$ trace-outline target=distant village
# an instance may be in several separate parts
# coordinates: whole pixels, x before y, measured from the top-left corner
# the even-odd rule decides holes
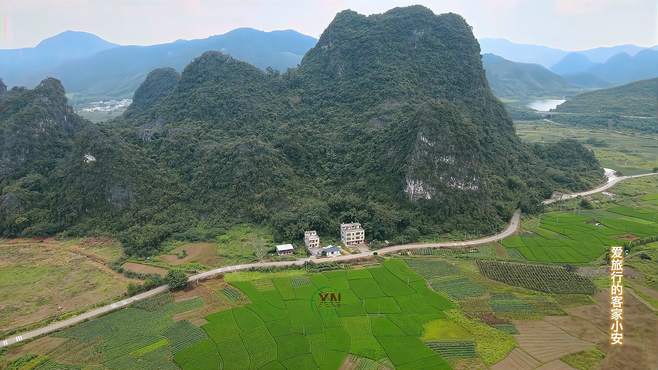
[[[336,257],[342,255],[342,250],[339,246],[329,245],[322,248],[319,236],[315,230],[311,230],[304,233],[304,243],[306,248],[312,257]],[[340,227],[341,243],[346,247],[365,246],[365,232],[360,223],[343,223]],[[294,246],[291,244],[276,245],[276,252],[278,256],[292,255],[294,252]]]

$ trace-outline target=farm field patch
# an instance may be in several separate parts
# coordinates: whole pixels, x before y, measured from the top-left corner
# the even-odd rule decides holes
[[[623,132],[590,128],[580,128],[567,125],[555,124],[544,121],[516,121],[514,124],[518,135],[524,140],[530,142],[555,142],[565,138],[575,139],[594,151],[595,155],[603,167],[610,168],[620,171],[625,175],[631,175],[650,172],[656,165],[656,158],[658,158],[658,134]]]
[[[234,226],[215,238],[215,240],[199,242],[172,242],[167,246],[166,251],[148,261],[143,262],[165,268],[174,267],[189,270],[203,270],[211,268],[244,263],[257,262],[261,257],[265,257],[274,246],[272,239],[271,231],[263,227],[243,224]]]
[[[651,200],[658,191],[658,177],[653,176],[648,178],[639,178],[624,182],[610,189],[608,195],[598,195],[591,197],[594,209],[581,209],[576,200],[560,205],[552,206],[551,211],[538,217],[526,219],[522,222],[523,233],[505,239],[501,242],[510,252],[515,251],[522,255],[526,260],[539,262],[584,264],[594,261],[603,255],[606,249],[613,245],[619,245],[628,241],[658,235],[658,206]],[[569,207],[571,211],[561,211],[559,207]]]
[[[57,317],[73,311],[84,309],[96,303],[122,296],[131,280],[112,270],[106,265],[122,254],[121,246],[110,241],[85,239],[60,241],[53,239],[38,240],[34,239],[15,239],[13,240],[0,240],[0,333],[9,331],[50,318]]]
[[[596,288],[591,281],[575,273],[568,271],[560,266],[536,265],[528,264],[478,260],[477,264],[482,274],[488,278],[502,282],[506,284],[549,293],[574,294],[593,294]]]
[[[231,283],[252,302],[242,307],[209,315],[203,329],[215,345],[215,352],[225,368],[258,368],[265,365],[287,368],[339,368],[350,354],[354,356],[348,363],[358,363],[376,368],[388,360],[397,368],[427,366],[438,369],[451,367],[442,357],[424,344],[421,338],[423,324],[439,318],[444,310],[454,307],[450,302],[431,291],[422,278],[409,269],[402,260],[387,260],[379,267],[308,274],[281,273],[277,274],[255,273],[236,274]],[[209,349],[205,343],[199,342],[182,353],[174,356],[176,363],[183,369],[196,369],[211,368],[198,365],[191,354],[198,350],[200,355]],[[425,313],[405,312],[413,306],[424,307]],[[273,284],[263,283],[266,278]]]

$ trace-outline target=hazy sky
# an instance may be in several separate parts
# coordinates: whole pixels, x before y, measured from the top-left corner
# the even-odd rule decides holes
[[[364,14],[380,13],[393,7],[417,4],[428,6],[436,13],[455,12],[463,15],[472,26],[477,37],[500,37],[519,42],[539,44],[573,50],[626,43],[648,46],[658,44],[658,0],[437,0],[415,1],[377,0],[0,0],[0,48],[13,48],[35,46],[40,40],[66,30],[76,30],[92,32],[112,42],[123,44],[149,44],[167,42],[179,39],[203,38],[239,27],[251,27],[264,30],[293,29],[312,36],[318,37],[337,12],[348,8]]]

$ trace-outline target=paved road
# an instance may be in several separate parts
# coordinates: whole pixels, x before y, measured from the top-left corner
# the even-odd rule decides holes
[[[618,183],[625,180],[642,177],[658,175],[658,173],[651,173],[629,176],[617,176],[615,172],[609,169],[605,169],[606,171],[606,175],[608,179],[607,183],[594,189],[582,192],[567,194],[563,194],[562,196],[545,200],[542,202],[547,205],[554,203],[559,201],[571,199],[581,196],[591,195],[597,193],[602,192],[609,189]]]
[[[189,277],[190,282],[200,281],[218,276],[227,273],[255,268],[297,266],[301,266],[308,262],[320,263],[350,261],[373,256],[375,252],[379,255],[389,254],[407,250],[429,248],[463,247],[480,245],[501,240],[515,233],[520,223],[521,211],[516,210],[507,228],[501,232],[487,237],[464,241],[459,241],[428,243],[418,243],[390,246],[374,251],[370,251],[361,253],[321,259],[307,258],[290,261],[264,262],[227,266],[200,273]],[[169,287],[165,285],[120,301],[100,307],[62,321],[55,322],[41,328],[20,334],[0,341],[0,348],[48,334],[105,314],[126,306],[134,302],[148,298],[167,291]],[[589,191],[565,195],[558,199],[552,199],[544,201],[545,204],[550,204],[561,200],[574,198],[578,196],[587,195],[605,191],[619,182],[633,178],[656,175],[655,173],[631,176],[614,176],[614,171],[606,170],[608,181],[605,185]]]

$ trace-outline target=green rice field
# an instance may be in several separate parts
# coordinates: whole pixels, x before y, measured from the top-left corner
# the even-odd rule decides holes
[[[600,195],[595,196],[593,202],[595,209],[581,209],[576,207],[569,211],[552,211],[535,218],[524,220],[522,225],[523,233],[503,240],[502,244],[511,251],[516,251],[527,260],[540,262],[585,264],[600,258],[611,245],[620,245],[626,241],[658,235],[658,194],[658,176],[627,181],[612,188],[613,198]]]
[[[202,326],[208,338],[176,353],[173,360],[183,369],[215,369],[219,368],[228,369],[304,369],[309,368],[338,369],[349,354],[377,362],[389,360],[397,369],[414,369],[418,368],[449,369],[449,363],[421,340],[425,323],[445,317],[443,311],[455,307],[450,301],[432,291],[422,277],[408,268],[404,261],[392,259],[375,268],[334,271],[301,275],[242,274],[228,275],[227,279],[253,302],[241,307],[215,313],[205,317],[208,323]],[[263,290],[263,279],[271,279],[273,290]]]

